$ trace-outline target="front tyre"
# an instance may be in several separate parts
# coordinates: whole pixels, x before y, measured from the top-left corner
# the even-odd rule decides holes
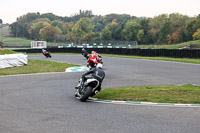
[[[92,87],[90,86],[86,86],[88,87],[83,88],[85,89],[80,93],[81,97],[80,95],[80,100],[83,102],[87,100],[88,98],[92,93]]]

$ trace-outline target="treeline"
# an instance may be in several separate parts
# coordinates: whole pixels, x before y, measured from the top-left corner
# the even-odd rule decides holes
[[[28,39],[37,40],[44,40],[52,42],[61,42],[77,40],[109,40],[132,41],[137,41],[141,44],[170,44],[188,41],[193,40],[200,39],[200,15],[196,17],[188,17],[188,16],[176,13],[170,14],[162,14],[153,18],[139,17],[131,16],[127,14],[121,14],[123,15],[115,14],[109,14],[104,16],[98,15],[93,15],[92,11],[80,11],[80,12],[70,17],[63,17],[57,16],[51,13],[39,14],[41,13],[29,13],[25,15],[19,17],[16,22],[15,22],[10,25],[11,29],[11,32],[14,37],[24,37]]]

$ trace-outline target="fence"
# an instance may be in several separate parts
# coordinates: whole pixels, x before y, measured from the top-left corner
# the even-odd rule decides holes
[[[138,48],[138,44],[137,41],[86,41],[80,40],[82,41],[78,40],[80,41],[68,41],[64,43],[54,43],[58,46],[64,46],[62,47],[71,46],[84,46],[82,47],[91,46],[107,46],[122,47],[137,48]]]

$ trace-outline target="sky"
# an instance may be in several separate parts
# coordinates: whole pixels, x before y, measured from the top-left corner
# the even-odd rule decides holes
[[[40,12],[40,14],[45,13],[52,13],[58,16],[71,16],[79,12],[79,10],[92,10],[94,15],[106,15],[111,13],[124,14],[128,14],[132,16],[141,17],[152,17],[157,16],[161,14],[179,13],[183,15],[187,15],[191,17],[197,16],[200,12],[200,0],[0,0],[0,17],[3,21],[3,23],[7,23],[12,24],[10,23],[16,22],[17,17],[19,17],[28,13],[33,13]]]

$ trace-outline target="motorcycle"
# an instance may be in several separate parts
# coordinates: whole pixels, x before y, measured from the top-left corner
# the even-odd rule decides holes
[[[48,57],[51,58],[51,56],[50,52],[45,51],[44,53],[43,51],[43,54],[47,59]]]
[[[98,63],[101,68],[103,67],[102,55],[101,57],[99,54],[97,54],[94,56],[93,57],[93,53],[89,58],[87,62],[87,67],[91,68],[90,67],[90,65],[89,67],[90,62],[94,62],[96,66],[97,64],[98,66]]]
[[[84,82],[82,79],[83,78],[80,78],[79,83],[76,90],[74,95],[75,97],[76,98],[83,102],[87,100],[88,98],[93,96],[97,94],[99,91],[96,89],[98,88],[100,84],[98,80],[90,77]]]

